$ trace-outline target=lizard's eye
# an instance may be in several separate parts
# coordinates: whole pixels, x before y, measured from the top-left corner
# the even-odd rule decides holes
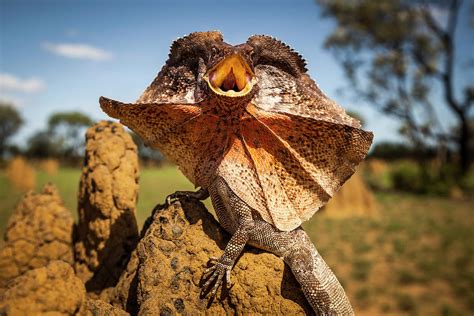
[[[241,96],[245,95],[251,91],[254,83],[255,83],[255,78],[254,74],[246,62],[237,54],[233,54],[223,60],[209,70],[204,77],[211,89],[217,94],[221,95],[234,97],[235,96]]]

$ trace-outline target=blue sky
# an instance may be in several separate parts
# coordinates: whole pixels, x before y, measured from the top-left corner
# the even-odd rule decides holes
[[[251,34],[267,34],[279,38],[301,53],[307,61],[310,75],[328,95],[344,107],[361,113],[367,122],[366,128],[375,132],[375,141],[399,139],[395,122],[382,116],[367,106],[337,92],[341,88],[346,86],[342,70],[330,53],[323,48],[324,39],[334,27],[333,21],[321,18],[319,7],[312,0],[274,1],[79,1],[66,0],[46,1],[38,0],[24,1],[0,1],[0,72],[2,83],[0,99],[14,102],[26,121],[15,140],[22,145],[32,133],[45,127],[48,116],[53,112],[75,110],[82,111],[98,120],[107,118],[98,106],[98,98],[102,95],[126,102],[133,102],[152,80],[166,60],[171,42],[177,38],[194,31],[220,30],[227,42],[234,44],[243,43]]]

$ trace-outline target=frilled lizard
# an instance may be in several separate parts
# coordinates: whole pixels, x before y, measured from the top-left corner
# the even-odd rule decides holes
[[[354,313],[341,285],[319,254],[308,236],[300,225],[322,207],[354,172],[354,168],[366,156],[374,135],[361,129],[360,123],[324,94],[306,72],[305,62],[301,56],[284,43],[265,35],[252,35],[246,43],[235,46],[225,43],[220,32],[195,32],[172,43],[169,58],[157,77],[135,103],[127,104],[101,97],[100,105],[107,114],[119,120],[138,134],[152,147],[159,149],[167,158],[175,162],[190,181],[201,189],[196,192],[177,192],[169,196],[170,200],[185,197],[204,199],[210,196],[220,223],[232,236],[221,257],[212,261],[213,265],[203,273],[209,276],[202,289],[213,296],[224,280],[230,285],[230,271],[246,244],[269,251],[281,257],[290,267],[310,304],[316,312],[326,315],[349,315]]]

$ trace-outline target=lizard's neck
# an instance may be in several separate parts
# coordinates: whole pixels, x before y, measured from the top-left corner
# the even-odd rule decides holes
[[[238,130],[239,123],[243,116],[245,115],[246,109],[250,102],[251,98],[247,96],[239,97],[232,97],[212,96],[207,102],[206,106],[208,109],[204,111],[206,112],[219,117],[219,125],[224,128],[229,128],[234,130]]]

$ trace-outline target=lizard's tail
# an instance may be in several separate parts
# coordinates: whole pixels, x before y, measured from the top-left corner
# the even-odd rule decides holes
[[[352,307],[346,295],[344,290],[334,274],[317,251],[315,247],[306,233],[303,229],[297,229],[295,232],[297,241],[293,245],[284,255],[284,260],[290,267],[295,277],[301,286],[306,297],[314,310],[321,315],[354,315]]]

